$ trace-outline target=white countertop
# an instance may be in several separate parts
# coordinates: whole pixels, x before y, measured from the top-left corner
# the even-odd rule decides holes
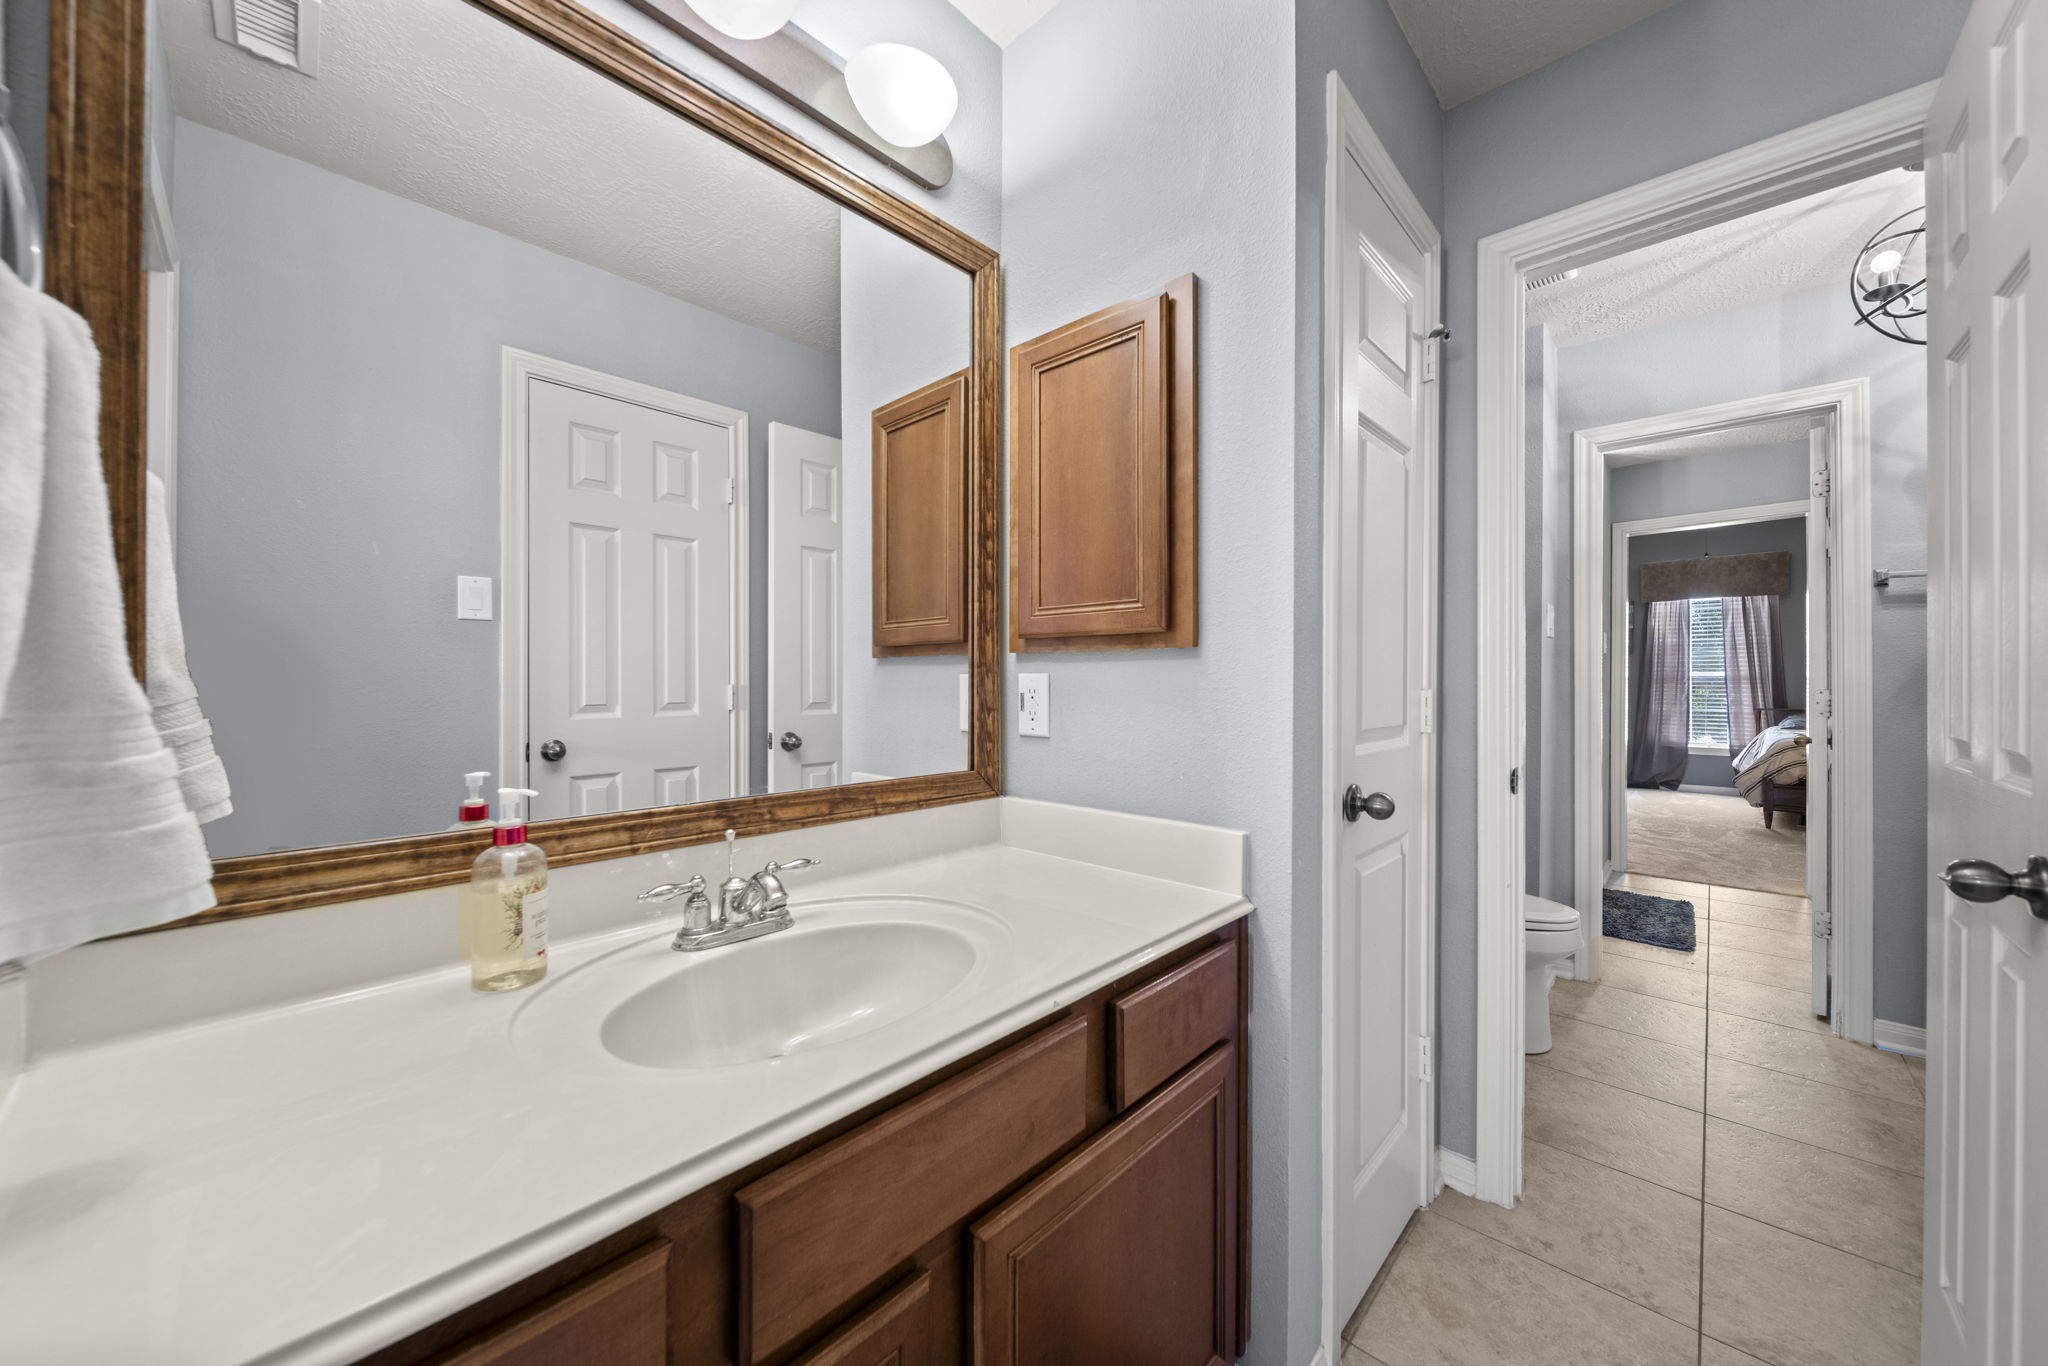
[[[673,917],[556,944],[546,984],[497,998],[473,994],[459,965],[346,991],[64,1049],[32,1063],[0,1111],[0,1357],[29,1366],[221,1366],[352,1362],[886,1095],[1250,910],[1238,891],[1127,871],[1159,862],[1123,857],[1121,869],[1041,851],[1067,829],[1076,855],[1101,857],[1102,819],[1077,825],[1041,803],[1012,803],[1031,838],[985,843],[805,883],[791,898],[799,923],[830,918],[833,899],[903,895],[962,902],[999,922],[1011,956],[974,989],[865,1036],[749,1067],[676,1072],[570,1063],[573,1051],[531,1046],[538,1008],[515,1040],[514,1015],[603,955],[674,932]],[[1107,815],[1120,839],[1138,825],[1242,840],[1231,833]],[[572,897],[567,870],[557,875],[556,906]]]

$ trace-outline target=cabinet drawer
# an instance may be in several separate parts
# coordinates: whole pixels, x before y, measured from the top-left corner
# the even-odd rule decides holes
[[[816,1348],[793,1361],[790,1366],[929,1366],[931,1359],[931,1275],[922,1271],[828,1338]]]
[[[487,1329],[436,1360],[436,1366],[665,1366],[668,1359],[668,1244],[664,1240],[620,1259]]]
[[[1110,1008],[1113,1102],[1118,1112],[1127,1109],[1216,1045],[1232,1038],[1238,1016],[1239,952],[1236,941],[1223,943],[1158,979],[1113,1001]]]
[[[739,1358],[749,1366],[768,1358],[905,1261],[922,1246],[984,1205],[1086,1131],[1087,1021],[1078,1018],[1055,1026],[737,1192],[740,1229]]]

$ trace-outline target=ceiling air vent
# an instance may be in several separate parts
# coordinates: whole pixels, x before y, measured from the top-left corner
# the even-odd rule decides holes
[[[318,29],[321,0],[212,0],[216,36],[257,56],[310,76],[317,74]]]
[[[1528,277],[1525,283],[1525,289],[1532,291],[1574,279],[1578,276],[1579,271],[1575,268],[1564,271]]]

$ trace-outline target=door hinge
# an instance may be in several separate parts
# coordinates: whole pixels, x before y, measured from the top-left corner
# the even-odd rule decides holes
[[[1418,731],[1423,734],[1434,734],[1434,690],[1426,689],[1419,692],[1419,710]]]
[[[1812,909],[1812,933],[1814,937],[1822,939],[1832,939],[1832,908],[1824,904]]]
[[[1813,472],[1811,491],[1813,496],[1825,501],[1831,496],[1832,486],[1831,466],[1823,465]]]
[[[1511,769],[1508,781],[1508,789],[1511,795],[1518,793],[1519,787],[1519,767]]]
[[[1439,373],[1439,359],[1443,340],[1436,331],[1423,338],[1421,360],[1421,380],[1426,383],[1437,381]]]
[[[733,684],[728,684],[726,688],[726,709],[729,713],[737,710],[738,686]]]
[[[1426,1034],[1415,1038],[1415,1070],[1417,1079],[1424,1082],[1433,1081],[1432,1038]]]
[[[1832,719],[1832,695],[1830,690],[1821,690],[1815,694],[1811,709],[1824,719]]]
[[[736,477],[729,477],[726,481],[726,496],[725,501],[728,506],[736,504]]]

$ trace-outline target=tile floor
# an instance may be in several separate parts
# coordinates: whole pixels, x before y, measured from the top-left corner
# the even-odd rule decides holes
[[[1834,1039],[1807,1005],[1808,904],[1799,897],[1629,875],[1624,885],[1694,901],[1701,946],[1691,955],[1608,938],[1600,984],[1559,981],[1552,989],[1553,1051],[1528,1058],[1523,1199],[1512,1212],[1447,1191],[1413,1221],[1350,1332],[1342,1366],[1913,1366],[1918,1359],[1924,1069],[1919,1062]]]

